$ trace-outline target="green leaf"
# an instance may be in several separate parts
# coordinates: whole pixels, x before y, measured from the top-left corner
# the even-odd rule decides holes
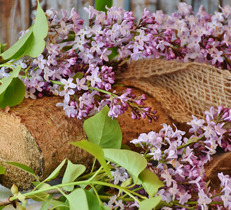
[[[0,164],[0,174],[4,174],[5,172],[5,171],[4,167]]]
[[[45,189],[50,187],[50,185],[46,183],[40,182],[32,182],[36,187],[36,189]]]
[[[70,209],[71,210],[78,210],[82,209],[83,210],[89,210],[87,199],[87,198],[86,194],[84,190],[80,188],[77,189],[73,191],[68,195],[66,195],[67,198],[69,203]]]
[[[172,207],[174,204],[172,202],[168,203],[166,201],[162,201],[162,199],[155,208],[156,209],[162,209],[164,207]]]
[[[65,163],[66,161],[66,159],[64,159],[54,171],[42,182],[47,182],[51,180],[56,178],[58,175],[61,169]]]
[[[127,187],[127,186],[132,184],[132,178],[130,176],[130,178],[121,183],[121,187]]]
[[[49,196],[50,195],[45,192],[40,192],[42,193],[38,193],[34,195],[27,197],[30,198],[36,201],[43,201],[48,199]],[[50,187],[50,185],[46,183],[38,182],[31,182],[37,187],[35,188],[39,190],[42,189],[46,189]]]
[[[112,52],[108,57],[110,61],[114,59],[118,54],[118,48],[116,47],[111,47],[113,48],[109,48],[107,49],[112,51]]]
[[[12,46],[1,54],[0,55],[4,60],[8,60],[17,59],[21,57],[24,53],[29,44],[30,44],[32,36],[33,30],[33,26],[32,26],[27,33]]]
[[[0,86],[0,94],[2,94],[7,88],[10,84],[12,82],[13,78],[17,78],[20,71],[21,70],[21,66],[19,64],[13,71],[8,78],[4,77],[0,82],[2,83]]]
[[[48,209],[51,210],[53,210],[54,208],[54,210],[67,209],[69,210],[70,209],[69,206],[68,201],[64,203],[63,202],[55,201],[54,200],[50,202],[52,206],[53,207]]]
[[[81,140],[83,141],[75,142],[70,142],[71,144],[76,146],[87,151],[88,152],[96,158],[109,176],[110,177],[112,178],[112,176],[107,164],[104,158],[104,153],[101,147],[93,143],[89,142],[86,140]]]
[[[6,89],[0,96],[0,108],[4,108],[8,106],[12,107],[17,105],[22,102],[22,101],[24,98],[26,90],[24,83],[18,78],[13,78],[12,82],[10,84]]]
[[[141,172],[140,177],[142,181],[142,185],[150,197],[154,197],[154,196],[157,192],[159,188],[164,186],[163,182],[160,180],[159,179],[156,174],[147,169],[145,169]]]
[[[145,200],[143,200],[140,204],[139,210],[151,210],[157,206],[161,200],[161,197],[159,196]]]
[[[114,149],[103,149],[104,153],[104,156],[106,160],[116,163],[124,168],[130,173],[137,179],[140,173],[146,168],[147,164],[147,160],[140,154],[136,152],[128,150]]]
[[[69,210],[69,204],[67,198],[65,196],[61,196],[55,201],[59,201],[63,203],[62,206],[57,207],[56,205],[56,209],[54,210]]]
[[[17,196],[18,200],[22,202],[22,206],[25,207],[27,203],[26,198],[22,193],[18,192]]]
[[[42,205],[40,210],[48,210],[50,206],[50,201],[52,200],[53,196],[51,193],[46,199],[46,200],[42,202]]]
[[[100,146],[102,148],[119,148],[121,147],[122,139],[122,134],[120,126],[116,119],[112,119],[112,118],[108,116],[109,108],[108,106],[104,106],[104,108],[98,113],[92,117],[86,120],[85,121],[83,127],[88,137],[89,141]]]
[[[40,192],[42,193],[38,193],[34,195],[30,196],[27,197],[30,198],[34,200],[35,201],[40,202],[46,200],[49,196],[49,194],[44,192]]]
[[[5,163],[16,167],[22,170],[27,172],[32,175],[37,179],[38,179],[36,175],[35,174],[34,170],[29,167],[29,166],[16,162],[5,162]]]
[[[24,98],[26,90],[24,83],[18,78],[18,75],[21,69],[21,67],[19,64],[13,71],[8,78],[3,78],[1,81],[2,84],[0,86],[0,108],[4,108],[7,106],[14,106],[20,103]]]
[[[97,198],[97,197],[90,192],[86,190],[84,190],[86,195],[88,204],[89,210],[101,210],[101,206],[98,199]]]
[[[102,210],[111,210],[111,208],[109,206],[103,205],[101,207]]]
[[[111,6],[112,8],[113,1],[111,0],[96,0],[95,3],[95,9],[99,11],[103,11],[106,12],[107,11],[105,7],[106,6],[110,8]]]
[[[86,169],[86,167],[84,165],[80,164],[76,164],[70,163],[72,162],[68,160],[67,167],[65,171],[65,173],[62,180],[62,184],[63,184],[67,183],[72,182],[83,173]],[[63,187],[64,189],[64,190],[68,191],[72,191],[74,188],[74,186],[67,186]]]
[[[73,77],[74,82],[77,78],[82,79],[84,74],[81,72],[77,72]]]
[[[62,196],[61,196],[57,199],[53,199],[53,195],[49,195],[49,196],[43,203],[44,209],[41,208],[41,210],[49,210],[47,209],[52,210],[52,209],[59,210],[69,210],[69,205],[67,200],[66,197]],[[52,205],[52,208],[50,208],[50,205]]]
[[[45,46],[45,42],[44,39],[47,35],[48,31],[48,24],[47,19],[44,12],[41,7],[38,0],[37,0],[38,4],[35,23],[34,25],[30,27],[29,31],[11,47],[0,55],[5,61],[7,60],[18,59],[24,55],[27,55],[34,58],[36,57],[43,52]]]
[[[30,44],[27,48],[24,55],[27,55],[34,58],[38,56],[38,55],[42,53],[45,47],[45,42],[44,38],[47,36],[48,30],[48,22],[45,14],[39,3],[39,1],[37,1],[38,3],[36,15],[36,19],[33,28],[33,32]]]

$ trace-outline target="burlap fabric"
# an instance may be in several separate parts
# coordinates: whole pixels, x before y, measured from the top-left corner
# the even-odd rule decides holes
[[[193,115],[199,118],[204,118],[204,112],[210,109],[211,106],[217,107],[220,105],[227,107],[231,107],[231,72],[228,70],[222,70],[210,65],[194,62],[183,63],[179,61],[169,61],[158,59],[142,59],[144,60],[133,61],[129,64],[124,72],[117,76],[118,81],[124,85],[138,88],[154,97],[169,114],[171,117],[179,122],[189,122],[192,118]]]

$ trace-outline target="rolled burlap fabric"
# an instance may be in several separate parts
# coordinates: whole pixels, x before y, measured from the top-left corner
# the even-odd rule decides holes
[[[141,59],[143,60],[133,61],[127,65],[126,70],[117,75],[118,82],[128,86],[135,87],[149,94],[155,98],[168,113],[172,118],[179,122],[189,122],[192,118],[193,115],[199,118],[204,118],[204,112],[210,109],[211,106],[217,107],[220,105],[227,107],[231,105],[231,72],[228,70],[222,70],[210,65],[194,62],[189,62],[185,63],[178,61],[169,61],[158,59]]]

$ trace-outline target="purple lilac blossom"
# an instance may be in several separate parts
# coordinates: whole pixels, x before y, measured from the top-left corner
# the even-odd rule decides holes
[[[215,153],[218,146],[226,151],[231,149],[230,128],[226,125],[230,123],[231,109],[220,106],[216,109],[211,107],[210,111],[206,111],[205,114],[206,121],[199,119],[194,116],[192,120],[188,123],[192,127],[188,130],[192,137],[187,138],[184,136],[186,132],[179,131],[175,126],[175,131],[171,126],[164,124],[162,129],[158,132],[151,131],[147,134],[143,133],[136,139],[132,140],[131,143],[142,146],[144,154],[147,154],[150,163],[148,169],[154,173],[165,183],[164,187],[160,188],[156,195],[162,196],[162,201],[164,201],[170,205],[172,209],[202,209],[206,210],[211,209],[231,209],[231,179],[229,176],[222,173],[218,173],[218,177],[221,182],[220,187],[220,191],[216,192],[210,190],[209,181],[205,173],[205,167]],[[161,209],[167,208],[166,206]]]
[[[100,111],[103,103],[110,106],[110,116],[117,117],[130,107],[132,119],[148,118],[149,121],[158,120],[153,111],[146,111],[146,107],[143,104],[144,99],[132,98],[130,94],[127,100],[122,102],[117,94],[113,94],[113,86],[115,83],[115,73],[122,68],[125,68],[120,64],[125,60],[136,60],[144,58],[163,58],[167,60],[176,59],[183,62],[192,61],[202,62],[213,65],[219,68],[230,69],[231,49],[231,10],[228,5],[221,9],[221,12],[217,12],[213,15],[208,14],[201,5],[199,9],[198,14],[194,14],[191,6],[184,3],[179,3],[178,11],[170,15],[164,14],[161,10],[151,14],[146,8],[138,24],[135,24],[135,19],[132,13],[116,7],[107,8],[107,16],[104,12],[95,10],[92,6],[84,9],[89,13],[89,25],[84,27],[83,21],[78,14],[73,8],[69,17],[65,10],[62,10],[60,19],[58,12],[53,9],[48,10],[46,13],[49,27],[49,31],[46,40],[46,46],[42,54],[35,59],[22,58],[26,66],[22,66],[27,75],[20,76],[26,85],[27,91],[26,97],[34,98],[55,93],[65,98],[65,104],[69,106],[74,97],[79,98],[85,93],[91,94],[93,90],[97,92],[98,98],[92,98],[91,103],[83,103],[83,106],[79,104],[80,100],[76,100],[77,106],[75,106],[77,112],[75,117],[79,118],[90,115],[96,110]],[[64,93],[62,89],[63,85],[61,79],[69,80],[71,77],[76,85],[79,78],[77,87],[69,89]],[[113,48],[117,49],[118,54],[116,58],[111,60],[110,56]],[[191,132],[197,131],[197,124],[192,128]],[[5,70],[1,70],[1,75],[7,76]],[[206,127],[208,135],[214,135],[208,132],[210,127]],[[134,102],[138,106],[131,106]],[[21,37],[27,32],[23,31]],[[118,102],[114,100],[119,98]],[[104,93],[108,90],[108,94]]]

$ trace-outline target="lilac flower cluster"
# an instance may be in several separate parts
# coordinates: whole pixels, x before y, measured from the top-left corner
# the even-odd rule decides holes
[[[107,13],[95,10],[92,6],[84,9],[89,13],[89,25],[84,27],[83,21],[78,14],[73,8],[69,17],[66,11],[62,10],[61,18],[59,20],[59,13],[53,9],[47,10],[46,14],[49,26],[49,30],[44,51],[35,59],[24,57],[21,62],[24,73],[19,74],[21,78],[24,82],[27,89],[26,98],[37,98],[46,95],[58,95],[65,98],[63,102],[58,104],[65,112],[70,117],[76,117],[80,119],[87,116],[92,115],[101,109],[104,105],[108,105],[110,109],[109,115],[115,118],[131,108],[132,119],[148,118],[149,122],[157,119],[156,113],[151,108],[144,105],[145,97],[141,96],[137,97],[131,93],[130,88],[124,93],[116,93],[114,88],[115,82],[115,74],[121,70],[126,70],[125,60],[137,60],[141,58],[154,58],[177,59],[185,62],[190,61],[195,61],[204,62],[225,69],[230,69],[231,49],[231,7],[227,6],[221,8],[222,12],[217,12],[213,15],[210,15],[204,11],[203,6],[201,6],[198,13],[194,15],[191,6],[184,3],[179,3],[178,11],[168,16],[161,11],[151,14],[146,8],[138,24],[135,24],[135,19],[131,12],[115,7],[107,8]],[[8,76],[8,69],[4,67],[0,69],[0,78]],[[27,32],[25,31],[21,33],[21,37]]]
[[[185,132],[181,131],[176,128],[174,129],[168,125],[164,124],[162,129],[158,133],[152,131],[147,134],[143,133],[136,139],[132,140],[132,143],[139,145],[144,149],[145,155],[149,160],[149,169],[154,173],[165,183],[165,187],[161,188],[158,193],[166,203],[166,207],[162,209],[192,209],[201,209],[205,210],[212,209],[231,209],[231,177],[219,172],[218,177],[221,181],[219,193],[210,189],[208,180],[205,173],[205,167],[212,158],[212,155],[215,154],[218,147],[222,148],[226,151],[231,151],[231,130],[228,125],[231,123],[231,109],[225,108],[220,105],[216,111],[213,106],[209,111],[205,111],[206,120],[199,119],[194,116],[191,122],[187,123],[192,127],[189,130],[190,138],[185,137]]]
[[[66,11],[62,10],[62,18],[58,20],[58,12],[53,9],[46,11],[49,26],[49,30],[44,51],[35,59],[24,58],[24,62],[29,67],[24,69],[25,74],[20,76],[24,82],[27,89],[26,98],[34,98],[41,97],[45,95],[58,95],[64,98],[63,102],[56,105],[62,107],[68,117],[76,117],[79,119],[92,115],[99,111],[103,106],[107,105],[110,107],[109,116],[113,117],[117,117],[122,114],[130,107],[133,119],[147,118],[151,122],[152,120],[156,121],[158,117],[155,110],[150,107],[146,107],[144,103],[146,99],[145,95],[139,96],[133,95],[131,88],[121,93],[117,93],[113,87],[115,83],[115,72],[121,68],[122,59],[114,60],[110,59],[109,57],[115,47],[119,49],[124,45],[128,44],[133,37],[137,32],[130,32],[135,29],[134,18],[131,12],[127,12],[119,8],[113,7],[107,10],[107,15],[103,12],[98,11],[90,6],[89,9],[85,8],[89,14],[90,25],[83,28],[83,21],[77,12],[73,9],[69,18]],[[26,32],[21,33],[22,37]]]

